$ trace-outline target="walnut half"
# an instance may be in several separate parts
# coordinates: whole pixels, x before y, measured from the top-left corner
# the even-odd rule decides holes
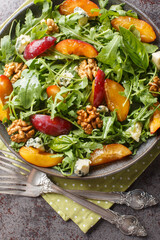
[[[100,118],[99,115],[99,111],[98,113],[96,107],[91,106],[87,106],[86,109],[86,111],[82,109],[82,110],[77,111],[78,116],[77,119],[77,123],[82,127],[85,132],[85,133],[90,134],[92,134],[92,130],[94,129],[101,128],[103,126],[103,122]]]
[[[92,81],[94,77],[95,77],[98,70],[98,67],[96,61],[93,59],[89,59],[87,60],[83,60],[80,64],[78,70],[78,75],[82,78],[86,77],[90,79]]]
[[[15,62],[11,62],[11,63],[6,64],[4,70],[4,75],[8,77],[11,77],[12,75],[11,82],[12,83],[13,83],[17,81],[19,79],[20,79],[22,71],[27,68],[27,65],[26,65],[22,63]]]
[[[47,30],[47,34],[58,33],[59,32],[59,28],[57,24],[55,23],[53,19],[48,18],[47,20],[43,19],[42,18],[41,23],[45,22],[43,23],[47,24],[48,28]]]
[[[17,142],[18,143],[23,142],[25,143],[29,139],[35,134],[35,130],[33,129],[32,125],[29,125],[24,121],[20,119],[14,121],[13,122],[7,129],[8,134],[11,135],[11,139],[13,142]]]
[[[156,75],[153,79],[153,81],[149,83],[150,89],[149,87],[149,91],[154,92],[160,92],[160,78],[157,76]],[[156,93],[152,93],[153,96],[156,97],[160,95]]]

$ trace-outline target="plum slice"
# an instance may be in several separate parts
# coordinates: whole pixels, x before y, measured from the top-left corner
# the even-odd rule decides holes
[[[150,120],[149,129],[150,127],[150,133],[153,134],[160,128],[160,112],[159,108],[157,109],[156,110]],[[154,105],[156,106],[160,103],[158,102]]]
[[[129,29],[131,25],[134,25],[140,33],[141,38],[142,42],[152,42],[156,39],[156,35],[152,27],[146,22],[142,20],[127,16],[121,16],[117,18],[114,18],[111,22],[112,26],[116,29],[119,30],[119,26],[121,26],[127,29]]]
[[[55,47],[55,49],[63,54],[74,54],[80,56],[85,56],[89,58],[94,58],[98,55],[98,51],[90,44],[86,42],[80,40],[74,39],[67,39],[59,42]]]
[[[126,97],[121,95],[120,93],[125,91],[122,85],[117,82],[114,81],[109,79],[106,79],[105,82],[104,87],[105,85],[105,97],[108,109],[111,111],[117,110],[117,116],[118,120],[122,122],[122,121],[126,120],[129,110],[130,106],[130,102],[129,101]]]
[[[38,56],[44,52],[48,49],[55,44],[56,39],[55,37],[47,36],[41,39],[35,40],[28,44],[25,49],[24,54],[24,58],[27,60],[32,59]]]
[[[56,117],[52,119],[51,118],[49,115],[37,114],[33,115],[31,117],[32,126],[33,125],[35,129],[48,135],[55,136],[70,134],[69,133],[72,127],[72,124],[68,121],[60,117]]]
[[[93,106],[98,107],[102,102],[104,98],[104,87],[105,77],[105,73],[101,70],[99,68],[95,77],[95,79],[92,84],[92,91],[90,97],[90,102]]]
[[[87,16],[94,17],[99,15],[99,12],[94,11],[92,14],[91,9],[99,9],[99,8],[94,2],[87,0],[67,0],[65,1],[61,4],[59,9],[61,14],[64,15],[68,15],[72,13],[73,13],[75,8],[78,7],[82,8],[82,9],[89,15]]]
[[[62,162],[63,158],[63,157],[58,156],[58,155],[45,152],[42,152],[38,149],[32,147],[28,147],[24,146],[20,148],[19,153],[26,161],[37,166],[42,167],[51,167],[57,165],[57,164]]]
[[[103,146],[103,149],[98,149],[94,150],[92,154],[91,155],[91,166],[94,166],[103,164],[115,161],[123,158],[127,156],[132,154],[132,152],[125,146],[121,144],[111,144]]]

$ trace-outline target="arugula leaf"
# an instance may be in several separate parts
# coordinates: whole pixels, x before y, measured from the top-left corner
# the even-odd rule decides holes
[[[158,46],[151,44],[147,43],[143,43],[143,45],[145,48],[148,54],[149,53],[153,53],[157,51],[158,50]]]
[[[61,96],[69,92],[69,90],[63,87],[62,86],[60,92],[57,93],[55,98],[53,102],[53,100],[51,96],[47,101],[47,106],[49,110],[49,111],[51,114],[51,119],[53,119],[57,111],[56,109],[58,108],[60,112],[61,108],[64,112],[67,111],[68,107],[66,103],[64,103],[64,98],[65,97]]]
[[[30,70],[27,69],[22,72],[21,80],[20,78],[14,85],[14,88],[18,88],[18,95],[21,105],[26,109],[30,108],[32,104],[32,103],[35,99],[38,100],[40,99],[41,91],[42,90],[41,87],[38,77],[38,73],[36,71],[32,70],[28,71]]]
[[[66,157],[63,159],[62,163],[61,163],[54,167],[54,169],[58,170],[59,171],[65,176],[69,176],[73,174],[74,168],[74,167],[76,160],[75,154],[74,154],[72,149],[69,150],[65,152]]]
[[[17,152],[19,152],[19,149],[25,145],[25,143],[21,142],[22,143],[18,143],[11,141],[10,146],[11,147]]]
[[[130,99],[130,103],[132,103],[132,97],[130,97],[133,85],[133,83],[131,83],[135,80],[133,79],[128,80],[130,81],[126,81],[123,83],[124,89],[125,87],[124,96],[127,96],[126,102],[129,98]]]
[[[47,24],[43,23],[39,25],[34,27],[33,29],[32,27],[31,36],[31,41],[43,38],[45,35],[48,28]]]
[[[35,137],[37,137],[41,138],[41,139],[43,143],[43,144],[47,146],[52,140],[53,138],[54,140],[54,137],[50,135],[45,134],[41,132],[37,131],[35,135]]]
[[[71,37],[78,39],[89,43],[94,45],[98,47],[102,47],[102,43],[101,45],[98,41],[94,41],[87,36],[83,36],[81,33],[81,27],[76,25],[76,28],[72,28],[68,26],[65,25],[65,26],[59,23],[61,31],[65,34],[67,38],[73,38]]]
[[[84,97],[84,96],[80,91],[72,89],[71,92],[71,94],[70,92],[65,100],[65,102],[63,101],[58,104],[57,107],[53,107],[52,112],[51,110],[51,116],[54,116],[52,115],[53,113],[55,114],[56,112],[55,108],[56,108],[59,113],[61,112],[64,116],[67,116],[69,111],[74,108],[77,109],[81,108]],[[53,110],[53,108],[54,109],[54,113]],[[55,105],[55,102],[54,103]]]
[[[106,139],[106,138],[108,134],[111,130],[115,121],[116,117],[116,112],[113,112],[113,115],[110,117],[104,117],[103,120],[103,131],[102,138],[105,139]]]
[[[131,10],[127,11],[126,11],[123,9],[124,3],[120,3],[122,4],[112,5],[109,10],[116,12],[120,15],[118,16],[131,16],[135,18],[137,18],[137,14]]]
[[[121,4],[117,5],[112,5],[109,10],[115,11],[116,12],[121,16],[125,16],[126,15],[126,11],[124,10],[123,9],[124,4]]]
[[[72,26],[70,27],[75,26],[75,22],[80,19],[82,18],[82,14],[81,16],[79,13],[73,13],[71,14],[66,16],[65,19],[65,25]]]
[[[128,10],[126,13],[126,15],[131,17],[139,19],[138,18],[138,17],[137,13],[132,11],[133,10]]]
[[[76,144],[77,150],[81,150],[79,151],[83,154],[83,158],[86,157],[86,158],[90,158],[90,153],[96,149],[102,149],[103,147],[104,146],[100,143],[94,142],[93,141],[91,142],[87,141],[83,143],[84,142],[80,141]]]
[[[119,16],[119,13],[116,11],[114,11],[110,9],[109,10],[105,9],[101,9],[100,11],[100,15],[99,19],[100,17],[100,22],[104,22],[106,19],[108,23],[108,19],[109,21],[109,26],[110,24],[110,18],[113,18]]]
[[[15,28],[15,34],[17,37],[20,36],[20,30],[21,32],[20,26],[20,22],[18,22]]]
[[[84,79],[80,79],[73,82],[69,87],[69,88],[77,90],[84,89],[88,86],[88,78],[86,77],[82,78]]]
[[[11,39],[9,35],[4,36],[2,39],[1,37],[0,56],[0,61],[4,62],[5,63],[12,62],[15,56],[15,49]]]
[[[121,42],[121,36],[117,35],[115,35],[113,39],[109,42],[108,42],[106,46],[102,48],[102,49],[96,58],[97,58],[97,60],[103,63],[107,64],[111,66],[115,63],[117,56],[117,52]]]
[[[146,90],[144,91],[139,94],[140,96],[140,101],[146,106],[150,104],[150,105],[156,103],[157,101],[158,100],[154,97],[153,96],[151,93],[150,94],[148,90]]]
[[[38,25],[40,24],[41,20],[47,18],[51,17],[52,9],[52,1],[50,0],[35,0],[34,3],[40,5],[42,9],[42,13],[40,17],[37,18],[35,17],[30,9],[27,9],[26,15],[25,18],[24,24],[22,24],[21,29],[20,31],[20,23],[17,24],[16,29],[16,36],[18,37],[22,34],[28,34],[34,28]],[[36,32],[36,29],[35,30]]]
[[[110,0],[98,0],[100,8],[105,8],[109,1]]]
[[[123,38],[123,42],[127,52],[130,57],[135,64],[141,68],[145,70],[148,68],[149,63],[149,59],[148,54],[143,44],[135,37],[133,33],[132,33],[128,30],[120,26],[119,28],[120,30],[120,34],[121,34]]]

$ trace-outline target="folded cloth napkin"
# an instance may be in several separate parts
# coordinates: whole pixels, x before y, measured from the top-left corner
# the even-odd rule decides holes
[[[125,191],[142,173],[151,163],[156,157],[160,152],[160,140],[149,153],[136,163],[130,167],[113,175],[97,179],[87,180],[78,180],[64,179],[56,177],[53,177],[53,181],[58,185],[66,189],[90,190],[94,190],[107,192],[116,191]],[[87,209],[67,198],[61,195],[57,194],[44,194],[43,197],[54,210],[66,221],[70,219],[75,222],[85,234],[100,218],[100,216]],[[105,201],[91,200],[96,204],[106,209],[111,207],[112,203]],[[12,17],[23,7],[32,2],[32,0],[27,0],[15,13],[0,26],[0,31],[5,24],[6,24],[8,20]],[[6,149],[5,145],[0,141],[0,149]]]

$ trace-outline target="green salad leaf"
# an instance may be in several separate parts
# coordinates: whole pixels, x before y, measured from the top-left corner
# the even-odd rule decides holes
[[[108,0],[100,0],[98,1],[99,3],[100,8],[105,8],[108,3]]]
[[[14,85],[15,91],[18,91],[18,97],[22,106],[26,109],[30,108],[34,100],[38,100],[40,99],[41,91],[42,90],[41,87],[38,77],[38,73],[36,71],[30,70],[32,71],[26,70],[25,69],[22,73],[22,75],[21,79],[17,81]]]
[[[5,37],[1,38],[0,51],[0,61],[4,63],[12,62],[14,58],[15,50],[14,46],[11,39],[9,35],[6,35],[8,36],[3,36]]]
[[[115,35],[113,39],[103,48],[102,49],[100,53],[98,54],[97,59],[99,61],[103,63],[107,64],[111,66],[113,66],[113,65],[117,58],[117,52],[121,42],[121,37],[116,35]]]
[[[145,47],[144,46],[134,35],[133,33],[132,33],[128,30],[120,26],[120,34],[121,34],[123,38],[123,42],[126,50],[129,56],[134,63],[138,66],[145,70],[146,70],[149,64],[149,59],[148,54]]]
[[[73,145],[77,143],[77,140],[72,137],[64,135],[65,136],[60,136],[55,138],[50,142],[49,147],[56,152],[63,152],[71,148],[72,146]]]

